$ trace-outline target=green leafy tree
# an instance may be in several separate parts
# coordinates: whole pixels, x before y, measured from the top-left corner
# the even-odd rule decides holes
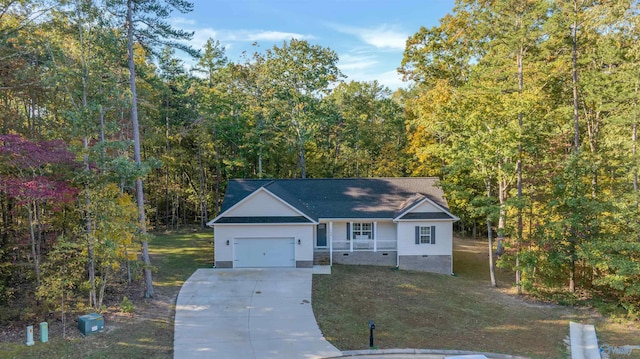
[[[336,155],[342,169],[337,175],[346,177],[389,176],[400,176],[404,174],[406,165],[405,151],[406,143],[404,132],[404,116],[401,106],[391,98],[391,91],[376,81],[368,82],[358,82],[352,81],[348,83],[340,83],[324,101],[331,101],[339,112],[335,115],[333,122],[336,143],[332,147],[338,148]],[[320,131],[322,133],[331,133],[331,129]],[[327,148],[324,152],[331,150]]]
[[[279,121],[282,129],[293,131],[288,136],[297,152],[300,176],[305,179],[307,174],[306,161],[306,145],[315,132],[320,120],[317,116],[320,97],[329,93],[331,85],[343,76],[337,66],[338,58],[334,51],[317,45],[310,45],[307,41],[292,39],[289,43],[285,42],[281,47],[275,46],[266,52],[263,66],[269,92],[273,95],[270,106],[273,106],[274,114]]]

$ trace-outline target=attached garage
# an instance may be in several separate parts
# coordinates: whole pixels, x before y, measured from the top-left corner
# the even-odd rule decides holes
[[[295,238],[291,237],[285,237],[283,238],[235,238],[233,242],[234,244],[234,263],[233,267],[240,268],[256,268],[279,267],[296,267],[295,254]]]
[[[313,264],[313,249],[315,225],[311,223],[293,223],[247,224],[221,223],[216,225],[214,242],[215,260],[214,264],[216,268],[274,268],[278,267],[287,268],[295,267],[302,268],[310,268]]]

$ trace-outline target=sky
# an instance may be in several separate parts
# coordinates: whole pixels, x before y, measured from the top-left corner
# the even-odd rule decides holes
[[[312,44],[330,48],[338,54],[339,60],[338,67],[347,76],[346,81],[371,81],[376,80],[394,90],[404,85],[396,71],[401,62],[406,39],[424,26],[428,28],[437,25],[440,18],[452,10],[455,0],[190,0],[194,5],[194,11],[186,14],[173,13],[170,22],[174,27],[195,32],[190,44],[200,50],[209,37],[219,41],[225,47],[227,56],[231,62],[244,62],[242,55],[245,51],[249,56],[256,51],[260,52],[294,38],[307,41]],[[194,63],[186,60],[187,65]]]

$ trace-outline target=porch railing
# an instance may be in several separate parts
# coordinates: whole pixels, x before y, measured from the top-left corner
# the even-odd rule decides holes
[[[353,251],[374,251],[374,240],[368,239],[354,239],[352,240],[333,240],[332,245],[333,251],[351,251],[351,242],[353,242]],[[383,250],[397,250],[397,240],[385,240],[377,239],[375,245],[375,247],[378,251]]]

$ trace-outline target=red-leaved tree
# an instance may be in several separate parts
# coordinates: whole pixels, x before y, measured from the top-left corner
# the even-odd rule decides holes
[[[78,191],[67,181],[63,179],[64,168],[74,164],[74,155],[66,149],[66,144],[62,141],[42,141],[34,142],[17,135],[10,134],[8,135],[0,135],[0,190],[26,211],[29,227],[29,235],[31,242],[31,255],[36,277],[36,285],[40,286],[40,267],[43,237],[44,236],[43,219],[47,210],[56,211],[62,208],[64,204],[74,201]]]

